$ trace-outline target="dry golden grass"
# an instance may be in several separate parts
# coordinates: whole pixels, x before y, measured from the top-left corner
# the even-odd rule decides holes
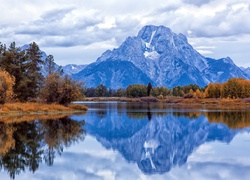
[[[71,104],[68,106],[72,109],[77,110],[81,110],[86,111],[89,109],[85,106],[80,104]]]
[[[78,112],[84,113],[87,111],[87,107],[83,105],[71,105],[67,107],[62,105],[56,104],[52,104],[34,103],[28,102],[30,103],[7,103],[3,105],[0,105],[0,122],[8,123],[12,123],[14,122],[16,123],[26,121],[41,120],[54,119],[58,119],[70,114],[75,113],[80,113]]]
[[[31,102],[27,103],[7,103],[3,105],[0,106],[0,114],[37,114],[42,113],[61,112],[70,112],[74,111],[79,110],[87,111],[87,107],[86,107],[83,105],[81,105],[82,107],[78,109],[74,108],[74,106],[69,106],[67,107],[62,105],[56,104],[50,104],[36,103]]]
[[[246,104],[240,99],[221,99],[218,103],[218,104],[223,105],[241,105]]]

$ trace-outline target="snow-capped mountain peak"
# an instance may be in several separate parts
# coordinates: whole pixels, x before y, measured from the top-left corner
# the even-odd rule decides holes
[[[96,73],[96,68],[100,63],[113,65],[115,61],[122,61],[131,62],[136,67],[130,68],[133,69],[138,68],[135,72],[140,72],[140,83],[147,84],[148,82],[141,81],[143,79],[141,73],[144,73],[144,80],[149,78],[156,86],[165,86],[171,88],[178,85],[179,86],[191,84],[196,84],[202,87],[212,82],[222,82],[232,77],[238,77],[249,78],[249,76],[233,63],[233,62],[229,57],[218,60],[206,58],[199,53],[189,44],[186,36],[182,34],[177,34],[167,27],[161,26],[153,26],[149,25],[144,27],[138,32],[137,36],[128,37],[119,47],[112,50],[108,50],[103,53],[101,57],[98,58],[96,62],[90,65],[91,69],[87,68],[75,75],[76,79],[80,79],[85,81],[88,87],[88,82],[91,78],[91,82],[89,85],[93,86],[93,85],[97,86],[101,82],[89,77],[98,77],[92,73]],[[117,83],[110,83],[111,79],[116,79],[117,73],[109,74],[111,77],[107,77],[107,73],[103,78],[105,69],[99,72],[98,79],[105,79],[107,87],[111,87],[116,89],[121,87],[126,88],[125,84],[117,86]],[[119,71],[116,67],[114,71]],[[127,72],[124,74],[131,73],[133,72]],[[122,73],[118,73],[121,76],[122,76]],[[111,72],[109,68],[107,71]],[[124,79],[122,77],[117,79]],[[218,77],[218,71],[220,75]]]

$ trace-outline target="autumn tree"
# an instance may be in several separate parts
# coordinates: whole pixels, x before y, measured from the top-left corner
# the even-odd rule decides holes
[[[60,87],[62,83],[62,79],[58,73],[52,73],[54,74],[49,74],[46,78],[44,83],[44,87],[41,90],[40,95],[41,99],[45,100],[48,103],[59,102],[60,100],[61,92]]]
[[[4,103],[9,101],[13,99],[14,94],[13,91],[13,87],[15,83],[14,77],[9,74],[8,72],[1,70],[0,71],[0,104],[4,104]]]
[[[205,96],[204,92],[203,92],[198,89],[194,92],[194,97],[201,99],[203,99]]]
[[[67,75],[66,76],[62,76],[61,77],[59,73],[55,73],[48,75],[45,80],[44,87],[41,89],[40,98],[44,100],[48,103],[57,103],[61,104],[66,105],[79,98],[83,95],[83,83],[72,79],[72,78]]]
[[[240,80],[244,80],[241,78],[232,78],[227,81],[228,82],[223,83],[222,87],[221,92],[223,98],[237,98],[241,97],[242,87],[240,83]]]
[[[67,75],[63,77],[61,89],[61,97],[59,103],[62,104],[66,105],[70,103],[75,100],[79,99],[79,98],[81,99],[83,95],[83,88],[84,84],[83,82],[79,82],[75,80],[74,80],[68,75]]]
[[[219,83],[217,83],[213,84],[215,83],[210,83],[205,90],[205,97],[210,98],[220,98],[221,96],[221,91],[222,85]]]
[[[241,91],[241,98],[245,98],[250,97],[250,81],[248,80],[240,79],[242,80],[239,80],[240,85],[242,86]]]

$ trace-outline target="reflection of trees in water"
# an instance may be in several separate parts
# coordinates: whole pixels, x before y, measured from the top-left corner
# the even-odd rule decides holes
[[[182,117],[180,116],[191,118],[189,119],[194,119],[198,118],[201,114],[200,112],[180,112],[176,111],[178,112],[173,112],[173,115],[177,117]]]
[[[156,108],[160,108],[161,110],[161,106],[163,109],[163,103],[159,102],[160,103],[152,103],[144,102],[142,103],[127,103],[127,108],[126,106],[127,111],[126,112],[129,118],[130,117],[132,119],[146,119],[146,117],[149,121],[151,120],[153,115],[158,116],[165,116],[169,113],[168,112],[156,111],[152,111]]]
[[[3,169],[9,173],[10,177],[14,179],[16,175],[20,174],[23,171],[27,170],[34,172],[38,169],[40,163],[44,162],[48,165],[52,165],[57,151],[60,155],[62,153],[64,147],[69,147],[73,143],[79,141],[83,141],[85,136],[85,132],[82,128],[85,122],[80,120],[80,122],[71,120],[69,117],[65,117],[57,120],[32,121],[12,124],[8,124],[0,123],[0,137],[3,137],[0,142],[1,149],[0,154],[0,168]]]
[[[206,112],[205,114],[210,122],[215,123],[222,123],[226,124],[229,128],[234,129],[240,128],[241,129],[250,126],[250,112],[246,111],[230,111],[232,112],[226,111],[222,111],[220,112]]]
[[[96,113],[99,119],[101,119],[105,117],[107,113],[107,111],[105,110],[99,110],[97,111],[96,112]]]
[[[148,103],[142,102],[144,103],[127,103],[126,107],[127,111],[126,112],[129,118],[134,119],[144,119],[148,118],[148,120],[151,120],[152,116],[165,116],[170,113],[166,110],[172,111],[172,114],[176,117],[182,117],[180,116],[186,117],[192,119],[196,119],[203,115],[207,117],[210,122],[220,123],[224,123],[225,124],[230,128],[236,129],[237,128],[242,128],[249,127],[250,125],[250,112],[248,111],[225,111],[223,110],[219,111],[215,111],[212,109],[205,112],[200,111],[200,110],[197,106],[191,107],[193,106],[188,106],[185,108],[185,106],[181,106],[182,107],[184,108],[180,109],[180,106],[174,106],[170,106],[163,103],[157,102],[159,103]],[[153,111],[156,109],[163,109],[167,111],[163,112],[165,111]],[[186,111],[180,111],[180,110],[184,110],[183,109]]]
[[[177,117],[181,117],[181,116],[190,118],[191,119],[195,119],[202,115],[204,115],[208,118],[209,122],[214,123],[222,123],[228,126],[229,128],[234,129],[241,128],[239,129],[245,128],[250,126],[250,112],[246,111],[210,111],[206,112],[173,112],[173,115]]]
[[[13,131],[13,127],[12,124],[5,124],[1,122],[0,123],[0,155],[2,155],[8,152],[10,148],[14,147]]]

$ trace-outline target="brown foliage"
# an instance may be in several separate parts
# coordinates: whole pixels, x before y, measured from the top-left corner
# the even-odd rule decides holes
[[[10,76],[10,74],[8,72],[0,70],[0,103],[3,104],[6,102],[10,102],[13,98],[14,94],[13,91],[13,87],[15,83],[15,81],[14,77]]]

